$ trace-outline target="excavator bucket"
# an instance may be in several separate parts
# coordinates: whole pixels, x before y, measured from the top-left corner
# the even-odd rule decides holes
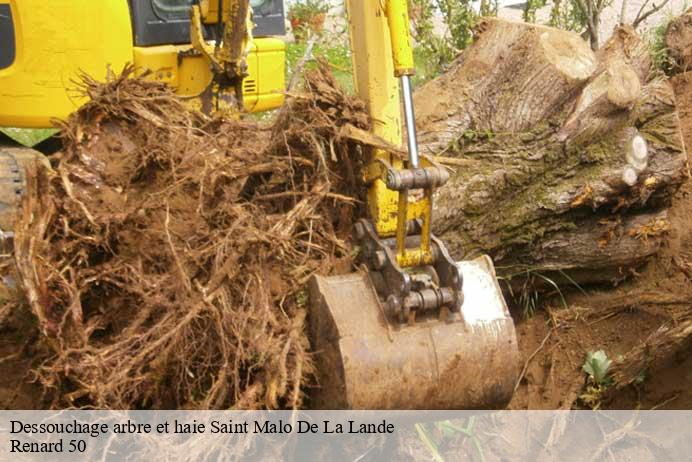
[[[328,277],[314,276],[310,283],[311,309],[309,323],[309,332],[316,357],[319,374],[319,388],[312,394],[310,406],[317,409],[493,409],[504,408],[511,398],[518,372],[518,350],[514,326],[496,278],[492,262],[489,257],[483,256],[474,260],[456,263],[462,276],[464,301],[461,307],[461,316],[452,321],[436,318],[401,324],[387,317],[368,273],[364,272]]]
[[[458,409],[503,408],[511,398],[517,376],[518,352],[514,326],[496,279],[492,262],[487,255],[472,261],[457,262],[452,259],[443,242],[432,234],[433,203],[436,189],[443,186],[449,178],[449,171],[431,158],[420,153],[417,140],[411,77],[415,72],[407,0],[346,0],[357,94],[365,101],[372,120],[372,133],[398,147],[405,129],[408,158],[404,161],[385,149],[366,149],[367,163],[362,172],[362,179],[367,188],[367,215],[354,223],[354,248],[365,272],[333,277],[312,277],[310,284],[311,305],[309,333],[316,356],[320,387],[311,394],[310,406],[319,409]]]

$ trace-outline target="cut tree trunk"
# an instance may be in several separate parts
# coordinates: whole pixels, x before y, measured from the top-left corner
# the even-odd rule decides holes
[[[666,79],[652,75],[648,48],[628,26],[616,30],[612,38],[596,53],[576,34],[536,25],[488,19],[480,24],[474,43],[455,61],[448,72],[418,89],[415,95],[421,150],[456,171],[436,196],[435,233],[445,241],[456,258],[469,258],[484,252],[492,255],[501,276],[536,272],[561,276],[581,282],[600,282],[618,280],[659,250],[667,230],[666,210],[673,194],[686,177],[686,160],[672,88]]]
[[[674,71],[685,72],[692,70],[692,7],[684,13],[670,22],[666,30],[665,41],[669,54],[673,61],[674,67]]]

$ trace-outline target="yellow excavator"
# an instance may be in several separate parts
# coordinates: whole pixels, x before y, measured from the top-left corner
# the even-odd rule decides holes
[[[349,409],[461,409],[505,407],[512,395],[518,371],[518,351],[515,330],[489,257],[454,262],[443,243],[431,233],[435,190],[445,184],[450,173],[418,149],[411,83],[414,67],[407,0],[346,0],[356,92],[367,103],[375,135],[398,147],[405,137],[408,159],[379,148],[366,152],[368,161],[361,175],[367,188],[367,216],[354,223],[353,242],[359,248],[360,272],[336,276],[314,276],[310,282],[309,336],[317,361],[319,388],[312,393],[309,405],[314,408]],[[203,110],[228,105],[240,111],[267,110],[283,102],[284,48],[278,39],[265,36],[283,34],[283,4],[281,0],[53,0],[0,0],[0,126],[46,127],[51,118],[64,118],[81,103],[67,92],[68,84],[80,69],[99,77],[107,66],[117,70],[129,62],[147,71],[147,77],[169,83],[181,96],[199,100]],[[0,148],[0,167],[17,166],[15,151]],[[21,194],[19,177],[12,193]]]
[[[283,2],[279,0],[253,0],[254,9],[246,2],[231,2],[227,0],[52,0],[0,0],[0,126],[35,128],[50,127],[52,118],[64,119],[85,101],[75,89],[79,71],[102,79],[109,70],[118,73],[129,62],[148,78],[167,83],[181,96],[201,104],[217,104],[236,98],[235,91],[242,91],[243,109],[254,112],[277,108],[284,101],[285,43],[277,37],[285,34]],[[252,24],[246,24],[250,10]]]

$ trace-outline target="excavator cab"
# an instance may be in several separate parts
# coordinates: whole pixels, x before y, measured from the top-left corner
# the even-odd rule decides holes
[[[505,407],[512,395],[518,370],[518,351],[515,330],[489,257],[482,256],[470,261],[454,262],[442,241],[432,234],[433,202],[436,188],[443,187],[449,176],[448,171],[418,149],[410,76],[415,73],[409,24],[407,0],[347,0],[356,90],[368,106],[375,134],[398,147],[405,135],[409,158],[404,160],[383,149],[371,149],[363,174],[363,181],[367,186],[368,216],[354,224],[353,241],[358,247],[361,272],[330,277],[314,276],[310,282],[310,337],[316,353],[319,387],[312,395],[311,405],[316,408],[377,409],[464,409]]]
[[[0,0],[0,127],[51,128],[55,120],[64,120],[87,100],[78,88],[79,76],[83,72],[97,79],[103,79],[109,70],[117,74],[130,62],[143,77],[165,83],[192,106],[209,112],[216,110],[260,112],[279,107],[284,102],[285,80],[285,43],[277,37],[285,34],[283,0],[62,0],[55,2],[40,0]],[[55,148],[37,150],[21,147],[0,133],[0,241],[7,241],[24,188],[24,166],[43,158],[40,152],[50,152]]]
[[[102,80],[108,71],[120,72],[127,63],[133,63],[139,72],[147,78],[166,83],[193,106],[211,111],[233,102],[245,111],[258,112],[280,107],[284,100],[285,78],[285,43],[278,37],[285,34],[283,0],[172,0],[63,0],[59,2],[47,2],[43,0],[0,0],[0,89],[0,127],[51,128],[53,119],[64,119],[86,101],[76,88],[80,71]],[[231,60],[244,60],[241,74],[234,80]],[[226,31],[238,34],[233,42],[243,48],[230,50],[231,42],[224,42]],[[246,24],[251,9],[251,22]]]

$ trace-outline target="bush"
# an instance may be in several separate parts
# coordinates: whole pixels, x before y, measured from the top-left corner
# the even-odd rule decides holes
[[[671,17],[650,30],[645,37],[649,45],[652,61],[655,67],[668,75],[672,74],[675,63],[674,59],[670,55],[665,40],[667,28],[671,20]]]
[[[443,71],[459,52],[465,48],[471,43],[473,36],[473,29],[481,16],[497,15],[497,3],[493,0],[481,0],[480,14],[474,11],[471,0],[409,0],[414,37],[418,48],[422,50],[421,56],[426,56],[437,70],[438,73]],[[434,17],[437,12],[441,16],[446,32],[441,36],[436,34],[434,28]]]

